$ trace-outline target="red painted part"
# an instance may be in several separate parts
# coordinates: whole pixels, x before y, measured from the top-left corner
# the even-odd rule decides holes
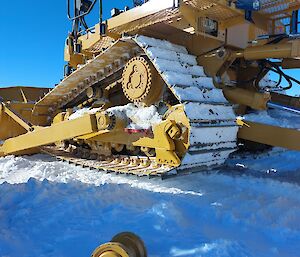
[[[129,134],[135,134],[140,133],[145,134],[149,134],[152,132],[148,129],[133,129],[125,128],[124,131]]]

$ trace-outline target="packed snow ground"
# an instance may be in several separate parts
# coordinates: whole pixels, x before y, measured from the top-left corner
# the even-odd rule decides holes
[[[259,155],[239,155],[229,160],[226,167],[220,171],[203,172],[164,180],[154,179],[138,179],[134,177],[112,175],[71,166],[44,155],[38,155],[30,157],[12,157],[0,158],[0,257],[23,256],[88,257],[96,246],[108,240],[115,234],[122,231],[131,231],[140,235],[145,241],[150,256],[185,256],[299,256],[300,246],[300,160],[300,153],[275,148],[270,152],[266,152]]]

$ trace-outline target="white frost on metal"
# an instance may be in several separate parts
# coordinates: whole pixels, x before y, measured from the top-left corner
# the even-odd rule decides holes
[[[196,101],[209,103],[214,102],[226,104],[227,102],[221,90],[216,89],[201,89],[197,87],[189,87],[181,88],[183,87],[174,86],[172,89],[178,97],[180,101],[184,102],[185,101]]]
[[[209,89],[215,88],[213,82],[212,78],[206,77],[196,77],[189,74],[184,74],[172,71],[167,71],[162,74],[163,78],[171,85],[184,86],[192,86],[202,88],[211,88]]]
[[[260,87],[265,89],[266,88],[271,88],[269,89],[275,88],[275,87],[277,84],[278,83],[270,79],[270,77],[269,72],[259,83],[259,85]]]
[[[238,127],[232,126],[228,127],[225,127],[221,129],[218,127],[199,127],[201,128],[195,127],[191,127],[191,131],[190,142],[191,145],[200,144],[215,144],[223,142],[235,142],[236,140],[236,134],[238,130]]]
[[[203,68],[203,67],[196,65],[192,66],[186,63],[183,63],[176,61],[167,60],[159,58],[155,58],[153,61],[155,65],[156,68],[162,73],[169,71],[170,71],[182,74],[186,74],[194,76],[205,76],[205,74]]]
[[[191,102],[185,105],[185,111],[190,120],[202,120],[204,121],[209,120],[213,121],[226,120],[233,120],[235,119],[235,115],[233,110],[232,110],[231,106],[224,106],[201,103],[197,103]]]
[[[181,63],[185,63],[191,65],[197,65],[197,61],[195,56],[183,53],[178,53],[174,54],[174,51],[172,51],[164,49],[157,47],[148,47],[147,49],[147,53],[148,53],[151,59],[153,59],[157,58],[166,60],[179,62]]]
[[[188,53],[187,49],[183,46],[178,45],[170,43],[169,41],[156,39],[147,37],[145,36],[138,36],[136,37],[136,41],[141,47],[146,48],[144,47],[154,46],[163,49],[168,50],[174,52],[182,53],[184,54],[188,54]]]
[[[188,152],[185,156],[182,161],[182,166],[179,168],[185,168],[186,165],[190,168],[194,166],[205,165],[203,166],[217,165],[221,165],[229,156],[234,150],[235,149],[229,149],[231,150],[219,151],[214,151],[203,153],[194,153]]]

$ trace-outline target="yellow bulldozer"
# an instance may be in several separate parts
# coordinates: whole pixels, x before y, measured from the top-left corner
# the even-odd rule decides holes
[[[167,176],[221,165],[242,145],[244,149],[255,144],[282,147],[300,151],[300,128],[280,126],[280,120],[275,124],[264,122],[265,113],[271,110],[279,110],[287,114],[300,115],[300,98],[286,95],[285,91],[300,83],[297,79],[286,74],[285,69],[296,69],[300,67],[300,37],[298,33],[300,0],[162,0],[134,1],[134,8],[113,9],[109,19],[103,20],[103,3],[99,0],[99,21],[93,28],[87,25],[85,18],[97,5],[96,0],[68,0],[68,17],[73,22],[72,31],[67,38],[65,48],[65,72],[63,80],[53,89],[20,87],[0,89],[0,156],[32,154],[42,152],[52,155],[64,161],[99,170],[143,176]],[[254,112],[259,117],[264,114],[259,121],[248,120],[247,115]],[[278,81],[269,80],[269,73],[277,74]]]

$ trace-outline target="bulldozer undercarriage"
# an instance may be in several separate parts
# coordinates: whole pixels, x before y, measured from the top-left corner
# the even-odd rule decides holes
[[[197,65],[196,56],[189,55],[186,48],[166,41],[140,36],[121,39],[92,61],[76,71],[67,78],[57,87],[37,103],[36,107],[43,105],[60,101],[65,92],[76,92],[75,96],[65,97],[65,102],[50,106],[58,108],[65,106],[71,107],[68,99],[74,99],[83,91],[96,85],[105,85],[97,89],[102,91],[102,95],[108,95],[104,91],[116,84],[123,89],[117,91],[120,101],[124,101],[123,96],[126,96],[123,109],[117,106],[108,107],[103,99],[103,106],[94,108],[92,103],[88,113],[95,111],[102,114],[97,117],[98,131],[59,143],[54,146],[43,147],[42,151],[57,157],[62,160],[82,166],[112,172],[131,174],[142,176],[160,176],[173,175],[184,170],[218,165],[223,164],[231,152],[235,151],[238,127],[235,121],[234,111],[223,95],[221,90],[214,87],[212,79],[206,76],[202,67]],[[142,128],[126,115],[126,109],[133,106],[142,106],[134,107],[137,111],[149,108],[160,109],[161,123]],[[115,75],[114,67],[123,72],[112,81],[110,77]],[[123,62],[116,59],[123,55],[127,57]],[[96,95],[95,90],[88,90],[90,96]],[[106,57],[111,58],[105,62],[98,62]],[[105,80],[110,80],[110,85],[106,86]],[[94,71],[100,71],[101,76]],[[97,100],[94,104],[99,100],[99,94]]]
[[[0,156],[32,154],[42,151],[63,161],[97,170],[142,176],[159,176],[163,177],[222,165],[237,148],[238,138],[263,144],[286,147],[291,149],[300,150],[294,139],[300,137],[298,130],[269,126],[237,119],[237,113],[245,114],[247,109],[267,110],[269,106],[286,108],[271,101],[284,102],[285,106],[291,103],[293,112],[297,112],[300,105],[298,99],[271,92],[261,92],[258,82],[271,70],[279,72],[280,76],[298,82],[279,71],[278,66],[264,59],[271,58],[284,58],[283,64],[290,67],[300,65],[295,58],[300,56],[300,44],[298,39],[294,40],[283,38],[278,41],[241,49],[237,46],[223,47],[223,36],[214,31],[216,21],[203,18],[202,11],[214,15],[213,9],[224,10],[224,17],[220,14],[216,19],[226,19],[220,23],[222,29],[244,22],[244,18],[240,11],[218,2],[203,8],[193,3],[202,1],[187,0],[178,5],[177,1],[167,1],[160,7],[151,7],[151,1],[137,8],[137,16],[130,16],[130,12],[123,14],[131,21],[125,22],[120,15],[106,22],[107,29],[103,37],[101,24],[96,24],[94,32],[78,38],[74,33],[68,37],[66,48],[68,64],[68,74],[54,89],[28,90],[33,99],[26,99],[27,93],[21,89],[7,89],[0,96],[9,95],[0,102],[0,122],[4,124],[0,130],[0,139],[4,140],[0,148]],[[181,34],[175,38],[168,34],[162,39],[154,36],[153,28],[159,28],[163,31],[170,30]],[[259,14],[254,14],[253,18],[260,30],[265,30],[265,21]],[[207,26],[211,34],[203,36],[201,24]],[[20,96],[10,98],[18,90]],[[81,52],[73,49],[72,41]],[[137,33],[147,27],[151,27],[143,33]],[[233,25],[228,21],[233,17]],[[256,134],[264,131],[261,136]]]

